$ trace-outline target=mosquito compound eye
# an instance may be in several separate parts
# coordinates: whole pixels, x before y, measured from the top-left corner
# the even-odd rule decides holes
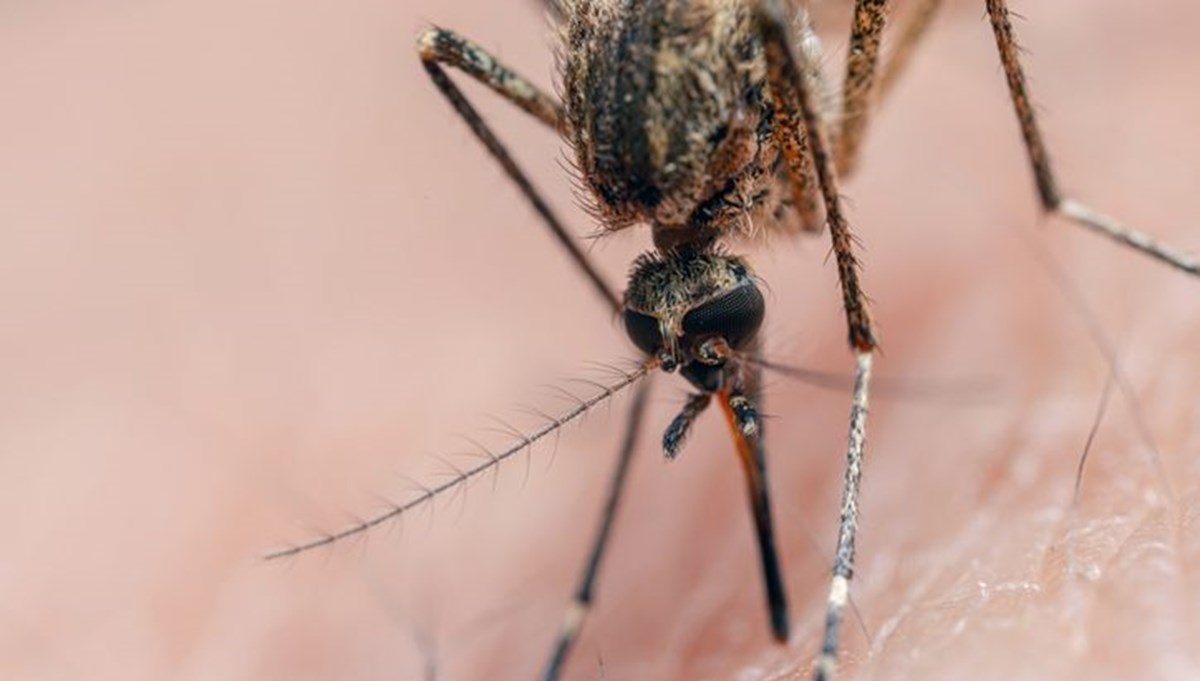
[[[723,337],[732,348],[738,349],[753,338],[760,327],[764,317],[765,305],[762,294],[753,282],[747,279],[727,292],[694,308],[686,314],[682,322],[683,331],[687,336],[700,337],[715,335]]]
[[[635,345],[648,355],[654,355],[662,348],[663,342],[658,319],[652,316],[641,313],[631,309],[626,309],[624,315],[626,331]]]

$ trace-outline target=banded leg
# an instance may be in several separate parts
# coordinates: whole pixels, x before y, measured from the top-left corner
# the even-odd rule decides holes
[[[1082,226],[1126,245],[1190,274],[1200,276],[1200,260],[1158,242],[1148,234],[1126,226],[1062,194],[1052,169],[1047,150],[1038,127],[1027,83],[1020,62],[1019,51],[1010,19],[1006,0],[985,0],[989,19],[992,26],[1014,109],[1020,126],[1043,209],[1061,215]]]
[[[842,624],[844,620],[844,611],[849,601],[849,589],[854,569],[858,508],[864,451],[869,392],[873,355],[871,351],[857,351],[856,356],[855,386],[851,410],[836,556],[827,602],[824,637],[814,676],[817,681],[829,681],[835,676]]]
[[[835,669],[841,627],[854,565],[859,494],[863,459],[870,376],[876,341],[865,298],[858,279],[858,265],[853,249],[853,237],[841,208],[836,173],[826,134],[797,61],[805,57],[790,46],[787,24],[777,2],[764,0],[757,5],[760,30],[765,47],[770,85],[777,96],[777,105],[783,109],[781,121],[801,120],[809,140],[822,194],[838,268],[849,332],[849,342],[856,355],[855,389],[851,410],[837,547],[827,605],[825,633],[815,675],[818,680],[832,679]],[[776,128],[779,135],[797,133]]]
[[[434,83],[525,196],[572,259],[588,278],[594,289],[615,313],[621,310],[621,300],[604,280],[589,259],[484,120],[442,68],[443,64],[459,69],[548,126],[561,132],[565,124],[565,116],[558,101],[500,63],[481,47],[450,31],[436,28],[422,32],[417,42],[419,56],[425,69]]]
[[[594,588],[599,569],[611,532],[614,519],[627,479],[631,459],[636,446],[642,423],[649,390],[649,381],[643,381],[638,387],[630,407],[630,412],[616,469],[612,478],[607,499],[589,557],[572,602],[565,615],[561,630],[542,678],[543,681],[556,681],[575,642],[594,598]]]

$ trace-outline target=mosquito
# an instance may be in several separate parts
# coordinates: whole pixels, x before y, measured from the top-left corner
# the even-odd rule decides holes
[[[696,418],[715,403],[724,416],[745,476],[758,545],[770,633],[779,643],[788,641],[790,618],[772,516],[760,406],[763,370],[788,371],[761,358],[761,328],[766,306],[754,269],[729,245],[758,232],[829,233],[855,365],[837,540],[826,605],[825,629],[813,677],[833,679],[854,567],[858,507],[873,360],[878,341],[859,276],[856,240],[842,207],[838,182],[853,174],[872,113],[904,70],[943,1],[915,0],[899,25],[894,45],[884,59],[881,39],[892,10],[887,0],[855,0],[844,76],[836,89],[822,71],[822,49],[802,0],[545,0],[546,8],[558,26],[559,99],[496,60],[487,50],[451,30],[431,27],[417,38],[418,55],[431,80],[529,202],[611,313],[621,317],[631,342],[644,354],[643,362],[560,416],[544,414],[546,425],[531,432],[513,431],[513,444],[412,499],[355,526],[271,555],[291,555],[365,531],[464,485],[628,387],[635,391],[617,462],[592,548],[541,677],[546,681],[559,679],[595,597],[596,581],[642,426],[650,372],[680,373],[693,391],[662,435],[664,457],[677,457]],[[623,296],[610,286],[489,125],[450,78],[447,69],[458,69],[545,124],[570,146],[583,201],[602,229],[611,232],[648,224],[655,248],[635,260]],[[1061,193],[1034,112],[1006,0],[984,0],[1042,208],[1192,275],[1200,275],[1199,262]]]

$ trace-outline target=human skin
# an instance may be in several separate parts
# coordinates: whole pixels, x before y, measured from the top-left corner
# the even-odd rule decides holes
[[[266,551],[337,529],[410,492],[400,474],[435,483],[446,467],[431,455],[470,450],[455,432],[497,442],[481,412],[531,424],[510,409],[521,401],[567,410],[537,384],[596,374],[585,361],[621,362],[636,356],[622,331],[421,71],[411,41],[430,21],[461,31],[546,88],[554,82],[544,23],[528,3],[415,1],[305,4],[266,1],[177,4],[23,5],[0,8],[0,319],[0,518],[0,677],[26,679],[533,679],[544,661],[592,534],[629,399],[623,396],[525,457],[395,529],[274,564],[259,560]],[[917,377],[945,387],[932,403],[876,391],[870,416],[853,615],[845,627],[845,679],[1194,678],[1200,673],[1199,496],[1200,282],[1040,213],[980,1],[953,1],[869,133],[860,174],[844,186],[882,339],[878,377]],[[708,413],[676,462],[664,463],[655,443],[687,393],[677,376],[656,376],[651,411],[592,611],[565,679],[805,679],[819,638],[835,529],[849,397],[770,377],[766,399],[770,475],[794,628],[788,646],[771,644],[740,471],[719,419]],[[1031,83],[1062,186],[1095,207],[1197,253],[1200,185],[1199,6],[1179,0],[1140,10],[1121,0],[1016,4]],[[769,287],[765,352],[781,362],[843,373],[852,368],[825,236],[742,246]],[[575,205],[561,142],[480,88],[466,87],[579,236],[596,228]],[[1159,454],[1149,455],[1126,396],[1116,390],[1091,452],[1078,513],[1070,512],[1075,470],[1111,369],[1084,321],[1090,313],[1104,330]],[[650,236],[639,228],[592,243],[602,271],[616,287]],[[1047,252],[1084,294],[1086,313],[1039,263]],[[835,71],[845,37],[823,25]],[[982,382],[983,392],[961,400],[957,389]]]

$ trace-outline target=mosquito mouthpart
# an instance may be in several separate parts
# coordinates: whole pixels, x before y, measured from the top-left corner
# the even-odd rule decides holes
[[[695,420],[709,405],[711,398],[711,393],[700,393],[691,396],[681,411],[672,421],[664,433],[663,438],[663,450],[666,460],[673,460],[678,454]]]
[[[735,424],[744,436],[751,439],[758,437],[761,429],[761,419],[757,409],[744,395],[733,395],[729,401],[734,417]]]

